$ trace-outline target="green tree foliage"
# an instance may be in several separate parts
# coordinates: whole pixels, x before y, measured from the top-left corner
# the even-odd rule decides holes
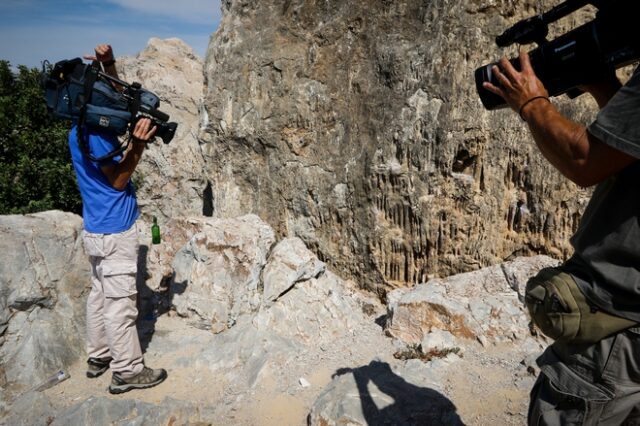
[[[38,69],[19,66],[17,73],[12,72],[9,62],[0,60],[0,214],[22,214],[55,209],[81,214],[81,199],[76,184],[67,143],[69,123],[52,119],[48,116],[44,100],[44,93],[40,83],[40,73]]]

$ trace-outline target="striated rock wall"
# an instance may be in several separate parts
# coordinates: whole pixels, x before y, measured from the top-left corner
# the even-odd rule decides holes
[[[209,46],[205,66],[204,130],[199,135],[212,188],[214,217],[232,217],[248,213],[258,214],[281,235],[298,235],[321,259],[345,277],[352,277],[379,292],[497,263],[517,255],[547,254],[559,259],[570,254],[568,239],[575,229],[588,194],[564,180],[539,154],[522,122],[513,113],[484,111],[475,91],[473,71],[503,54],[494,46],[494,37],[520,18],[537,13],[536,7],[550,8],[556,1],[416,0],[394,1],[259,1],[230,0],[223,2],[224,18]],[[590,121],[595,108],[585,100],[557,100],[563,110],[579,120]],[[554,31],[574,25],[579,16],[565,19]]]

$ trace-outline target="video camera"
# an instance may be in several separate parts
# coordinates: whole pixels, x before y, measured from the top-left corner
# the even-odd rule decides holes
[[[640,38],[637,33],[637,29],[640,24],[640,0],[567,0],[545,13],[522,20],[509,28],[496,38],[496,44],[500,47],[510,46],[515,43],[524,44],[537,43],[538,47],[529,53],[533,69],[551,96],[556,96],[567,93],[572,98],[582,94],[578,86],[597,82],[611,77],[617,69],[640,59]],[[588,4],[595,6],[598,10],[594,19],[550,41],[546,40],[548,32],[548,25],[578,10]],[[506,106],[505,101],[499,96],[485,89],[482,85],[487,81],[497,86],[501,85],[491,71],[496,62],[478,68],[475,72],[476,89],[485,108],[491,110]],[[510,59],[515,69],[520,70],[520,62],[518,58]]]
[[[111,131],[120,136],[131,130],[139,119],[145,117],[150,119],[157,129],[155,135],[161,138],[165,144],[169,143],[174,137],[177,126],[176,122],[169,122],[169,115],[159,110],[160,100],[155,94],[142,88],[139,83],[128,84],[101,71],[98,63],[86,64],[79,58],[64,60],[56,63],[48,73],[43,63],[42,83],[45,90],[47,107],[51,115],[58,118],[77,120],[78,126],[79,142],[85,153],[94,161],[103,161],[119,154],[125,150],[126,146],[99,158],[91,156],[83,133],[90,128]],[[120,86],[121,90],[117,90],[114,84]]]

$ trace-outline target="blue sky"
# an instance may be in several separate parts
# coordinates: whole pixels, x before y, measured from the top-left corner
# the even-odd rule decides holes
[[[0,0],[0,59],[9,60],[13,66],[20,64],[39,68],[42,60],[47,59],[53,63],[59,60],[72,58],[93,52],[93,47],[99,43],[106,42],[112,45],[116,56],[133,55],[144,49],[150,37],[166,38],[178,37],[191,46],[199,56],[204,57],[209,38],[215,32],[221,17],[220,0]]]

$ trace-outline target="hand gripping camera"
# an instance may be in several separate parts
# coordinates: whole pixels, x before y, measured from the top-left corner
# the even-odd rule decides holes
[[[55,117],[77,121],[79,143],[84,153],[93,161],[103,161],[120,154],[127,148],[127,144],[102,157],[98,158],[91,156],[84,133],[88,130],[94,129],[111,131],[121,137],[142,117],[150,118],[157,129],[155,135],[161,138],[165,144],[171,142],[177,128],[177,122],[168,122],[169,115],[159,110],[160,100],[155,94],[142,88],[139,83],[129,84],[102,72],[97,62],[87,65],[79,58],[57,62],[48,73],[43,69],[42,79],[48,110]],[[113,84],[121,86],[122,90],[116,90]]]
[[[533,69],[551,96],[556,96],[567,93],[571,98],[583,94],[577,86],[597,82],[611,77],[617,69],[640,59],[640,37],[637,31],[640,24],[640,0],[567,0],[545,13],[525,19],[517,23],[496,38],[496,44],[500,47],[506,47],[515,43],[524,44],[537,43],[538,47],[529,53]],[[548,32],[548,25],[587,5],[594,5],[599,10],[593,20],[566,33],[550,41],[546,40]],[[487,81],[497,86],[501,85],[491,71],[496,62],[478,68],[475,72],[476,89],[485,108],[491,110],[506,106],[503,99],[483,88],[482,84]],[[516,69],[520,71],[520,63],[518,57],[510,60]]]

